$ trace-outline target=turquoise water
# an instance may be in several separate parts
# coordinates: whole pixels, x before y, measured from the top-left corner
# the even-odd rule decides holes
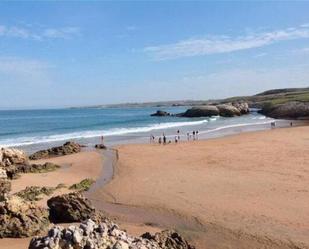
[[[99,138],[102,134],[108,142],[137,139],[138,138],[148,138],[151,133],[157,135],[165,132],[171,136],[179,129],[185,134],[192,129],[199,129],[201,133],[206,132],[217,131],[231,127],[236,127],[257,124],[263,124],[271,121],[259,114],[255,113],[234,118],[226,118],[216,117],[191,119],[193,118],[167,117],[153,117],[149,116],[159,108],[104,108],[100,109],[64,109],[40,110],[0,111],[0,146],[33,146],[38,147],[43,144],[58,144],[68,140],[76,140],[88,144],[99,142]],[[187,107],[171,107],[163,109],[172,113],[179,113],[185,111]]]

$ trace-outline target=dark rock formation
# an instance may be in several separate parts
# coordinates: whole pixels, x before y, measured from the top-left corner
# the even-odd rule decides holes
[[[157,110],[156,113],[151,114],[151,116],[170,116],[171,114],[165,111],[159,110]]]
[[[96,144],[95,147],[97,149],[107,149],[107,147],[103,144]]]
[[[37,237],[32,239],[29,246],[29,249],[51,249],[56,248],[60,249],[75,248],[82,248],[101,249],[105,248],[116,249],[173,249],[194,249],[194,247],[189,245],[180,235],[174,232],[164,231],[153,236],[147,233],[147,238],[131,236],[121,229],[115,224],[108,220],[104,220],[102,223],[97,224],[91,220],[84,221],[86,222],[81,223],[79,227],[75,226],[71,226],[67,228],[63,228],[59,226],[52,228],[45,237]]]
[[[17,238],[34,236],[38,234],[47,230],[49,225],[48,214],[47,210],[43,208],[37,206],[33,203],[25,201],[19,197],[15,196],[10,196],[0,203],[0,237],[8,237]]]
[[[89,218],[93,218],[95,215],[95,210],[90,201],[83,196],[79,193],[70,193],[50,198],[47,202],[47,204],[50,209],[50,220],[54,223],[60,223],[79,222],[83,221]]]
[[[82,146],[77,143],[73,142],[67,142],[61,146],[55,147],[48,149],[39,151],[29,156],[30,159],[33,160],[44,159],[52,157],[59,156],[67,155],[80,152]]]
[[[282,119],[309,119],[309,102],[304,102],[293,101],[282,104],[265,104],[260,112],[261,113],[265,115],[273,118]]]
[[[191,108],[186,111],[186,112],[180,115],[183,117],[207,117],[219,115],[219,110],[216,106],[212,105],[205,105],[207,106],[193,107]]]

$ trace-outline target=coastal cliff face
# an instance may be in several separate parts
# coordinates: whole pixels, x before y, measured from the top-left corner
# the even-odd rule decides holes
[[[274,105],[265,105],[260,112],[261,113],[265,115],[270,117],[280,119],[278,118],[285,119],[298,119],[309,120],[309,102],[304,102],[293,101],[282,104]]]

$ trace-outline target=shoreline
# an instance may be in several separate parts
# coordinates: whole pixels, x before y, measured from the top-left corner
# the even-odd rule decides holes
[[[144,143],[140,144],[125,144],[117,146],[116,149],[119,153],[119,160],[115,162],[117,156],[114,148],[101,152],[93,149],[76,154],[48,159],[43,161],[61,162],[61,166],[66,165],[68,158],[71,160],[79,161],[81,166],[84,165],[87,158],[92,158],[96,154],[96,160],[95,167],[100,170],[95,170],[96,182],[86,195],[93,203],[96,208],[101,209],[106,213],[124,228],[134,235],[139,235],[147,231],[156,232],[165,228],[176,229],[199,248],[211,248],[223,249],[228,245],[232,248],[259,248],[266,245],[270,248],[283,249],[293,248],[291,243],[284,239],[267,235],[259,235],[242,229],[229,227],[223,222],[216,218],[208,220],[200,217],[198,213],[187,206],[179,203],[175,206],[164,205],[173,197],[179,199],[179,191],[183,191],[181,186],[176,183],[180,180],[170,179],[161,179],[155,188],[159,188],[162,184],[172,182],[178,186],[176,191],[169,198],[162,196],[153,203],[147,198],[150,196],[157,198],[153,193],[143,192],[149,181],[143,182],[134,193],[139,193],[136,198],[129,186],[136,183],[141,184],[141,179],[151,178],[156,180],[168,173],[163,169],[155,171],[147,170],[142,175],[134,176],[134,168],[130,168],[129,162],[129,171],[123,171],[127,167],[126,163],[127,159],[133,160],[138,167],[140,157],[145,157],[148,164],[152,160],[160,160],[155,163],[159,166],[166,165],[160,159],[158,152],[162,153],[166,148],[171,154],[175,155],[175,150],[182,150],[187,147],[193,147],[197,148],[209,143],[217,143],[222,145],[232,139],[241,140],[237,143],[232,143],[234,146],[242,142],[243,137],[253,136],[260,137],[265,137],[265,134],[271,134],[279,132],[284,134],[292,132],[296,129],[308,129],[308,125],[299,127],[285,128],[279,128],[267,131],[242,132],[239,134],[231,134],[220,137],[208,139],[201,139],[197,141],[183,142],[162,146]],[[19,249],[29,241],[28,239],[1,239],[0,246]],[[129,155],[124,151],[136,147],[142,149],[138,154]],[[192,162],[187,165],[191,166],[195,164],[196,153],[191,151]],[[143,151],[147,151],[151,147],[151,157],[143,155]],[[194,179],[196,185],[200,184],[198,180],[202,175],[198,174]],[[177,209],[176,206],[183,206],[187,208],[187,211]],[[135,200],[142,200],[144,197],[147,201],[143,203],[135,202]],[[179,159],[171,157],[170,161],[178,162]],[[80,179],[85,177],[84,173],[79,172]],[[130,199],[122,199],[125,192],[125,196],[131,196]],[[111,164],[113,171],[107,167],[107,163]],[[132,170],[133,170],[129,178],[125,175]],[[46,177],[51,177],[51,173],[45,173]],[[186,167],[183,163],[178,170]],[[84,159],[80,160],[81,155],[86,155]],[[70,170],[71,168],[64,167],[62,170]],[[23,180],[26,187],[25,179],[28,175],[24,175],[22,177],[26,176]],[[308,248],[306,244],[299,248]],[[33,176],[29,175],[29,183]],[[139,194],[142,194],[143,198],[139,199]],[[219,164],[214,161],[214,165]],[[36,175],[35,177],[44,177]],[[229,153],[228,149],[225,153]],[[189,177],[190,174],[184,176]],[[124,178],[125,182],[121,182]],[[123,187],[118,187],[123,184]]]

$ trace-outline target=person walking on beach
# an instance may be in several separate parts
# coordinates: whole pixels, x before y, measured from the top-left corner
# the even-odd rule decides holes
[[[178,129],[177,132],[178,140],[180,140],[180,131]]]
[[[179,143],[178,142],[178,138],[179,137],[175,136],[175,144]]]
[[[166,137],[164,133],[163,135],[163,143],[165,146],[166,142]]]
[[[198,130],[195,132],[196,136],[196,140],[198,140]]]
[[[161,137],[159,137],[158,142],[160,145],[162,142],[162,141]]]
[[[195,131],[193,131],[193,140],[195,140]]]

